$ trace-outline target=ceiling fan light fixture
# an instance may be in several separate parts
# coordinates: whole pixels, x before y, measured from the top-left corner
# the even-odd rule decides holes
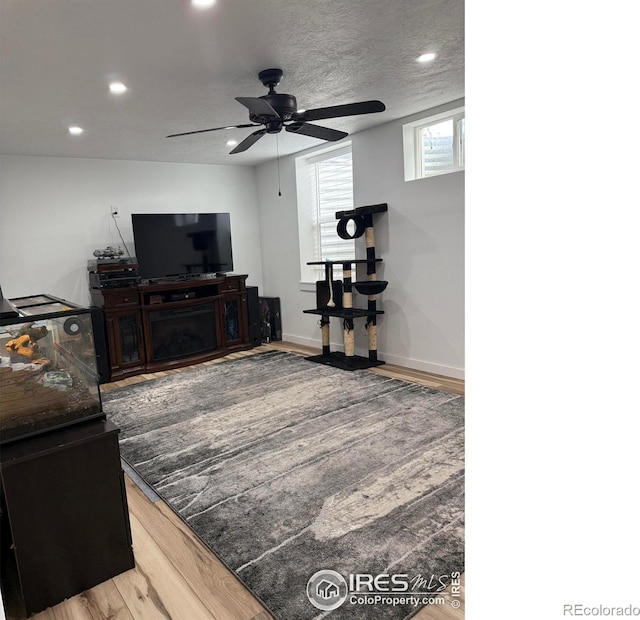
[[[417,62],[422,63],[426,63],[432,61],[436,58],[436,54],[432,52],[428,52],[430,53],[425,53],[419,56],[416,60]]]
[[[82,134],[84,130],[81,127],[77,126],[71,126],[67,129],[71,135],[78,135]]]
[[[122,94],[128,90],[125,84],[121,82],[117,81],[115,82],[111,82],[109,85],[109,89],[111,93],[116,94]]]

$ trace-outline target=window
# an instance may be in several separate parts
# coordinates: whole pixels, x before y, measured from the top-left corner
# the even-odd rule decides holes
[[[349,259],[355,259],[355,241],[351,239],[344,240],[338,236],[335,212],[353,210],[353,184],[351,142],[296,159],[296,167],[301,275],[301,282],[314,282],[325,277],[323,266],[308,266],[307,262]]]
[[[464,108],[458,108],[444,113],[439,114],[407,124],[403,129],[405,160],[405,180],[408,181],[463,170],[465,163],[465,123]]]

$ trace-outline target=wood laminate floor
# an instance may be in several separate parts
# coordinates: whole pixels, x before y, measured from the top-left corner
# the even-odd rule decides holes
[[[270,620],[272,616],[229,570],[193,534],[162,500],[151,501],[127,475],[126,483],[136,567],[32,617],[36,620],[210,620]],[[464,395],[464,381],[439,376],[386,364],[369,371]],[[460,595],[455,597],[461,604],[456,608],[451,605],[451,592],[446,592],[447,604],[425,607],[414,616],[415,620],[460,620],[464,618],[464,578],[463,574]],[[268,350],[281,350],[310,355],[318,354],[318,350],[290,343],[278,342],[203,363],[207,365]],[[176,370],[138,376],[101,386],[103,392],[125,385],[180,371]],[[376,620],[373,609],[371,619]]]

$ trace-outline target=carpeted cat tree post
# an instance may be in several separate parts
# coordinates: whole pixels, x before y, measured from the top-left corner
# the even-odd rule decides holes
[[[375,239],[372,214],[369,213],[364,216],[365,224],[365,240],[367,264],[367,279],[372,282],[376,281],[376,266]],[[368,309],[371,313],[368,317],[365,325],[368,333],[368,345],[369,359],[374,362],[377,361],[377,322],[376,318],[377,302],[376,294],[370,294],[367,301]]]
[[[343,337],[345,358],[345,362],[349,365],[352,363],[355,352],[355,339],[353,318],[345,318],[343,322]],[[353,306],[352,281],[351,272],[351,262],[344,262],[342,266],[343,268],[343,307],[345,311],[352,310]]]

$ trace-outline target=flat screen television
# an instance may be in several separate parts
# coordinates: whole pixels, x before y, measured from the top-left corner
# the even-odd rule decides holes
[[[171,214],[132,214],[133,235],[139,275],[143,279],[155,279],[189,277],[195,277],[199,274],[224,273],[233,271],[233,264],[230,219],[230,213],[175,213]]]

